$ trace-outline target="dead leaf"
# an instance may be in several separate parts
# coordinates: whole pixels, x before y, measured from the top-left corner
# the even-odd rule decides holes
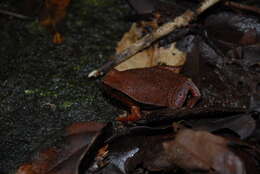
[[[83,157],[94,143],[96,147],[95,142],[97,138],[101,133],[107,125],[102,123],[92,122],[86,122],[84,123],[76,123],[66,128],[65,137],[66,142],[60,149],[54,148],[50,148],[38,153],[34,159],[29,163],[20,166],[16,173],[17,174],[44,174],[48,173],[57,174],[78,174],[79,167],[81,164]]]
[[[138,68],[149,67],[155,64],[156,54],[157,54],[155,46],[151,46],[151,47],[143,51],[142,51],[131,58],[115,67],[116,70],[122,71],[124,70]],[[116,53],[118,53],[122,51],[126,48],[127,48],[138,40],[142,35],[142,28],[138,27],[137,23],[134,23],[131,27],[129,31],[130,32],[125,33],[123,37],[119,42],[117,47],[116,49]]]
[[[228,51],[228,56],[234,60],[229,61],[231,62],[229,63],[233,63],[241,65],[243,68],[248,69],[255,70],[251,67],[257,66],[260,67],[260,61],[259,57],[260,53],[260,45],[256,44],[257,45],[253,45],[237,47]],[[257,72],[256,70],[255,72]]]
[[[227,118],[238,115],[238,114],[242,114],[246,112],[246,109],[241,108],[223,107],[211,106],[213,107],[201,107],[187,108],[171,109],[173,108],[160,109],[156,110],[145,115],[145,119],[138,122],[139,124],[143,124],[152,126],[159,125],[169,125],[173,122],[184,121],[197,120],[210,119],[214,119],[219,118],[217,119]]]
[[[53,35],[53,43],[58,44],[62,43],[63,41],[63,37],[60,33],[58,27],[59,29],[59,26],[65,17],[67,12],[67,9],[70,3],[70,0],[45,0],[44,3],[44,5],[41,11],[40,16],[40,24],[48,29]]]
[[[127,1],[135,11],[139,14],[146,14],[154,12],[155,9],[158,4],[158,1],[156,0],[129,0]]]
[[[202,130],[212,132],[218,132],[222,130],[230,130],[238,135],[239,135],[240,138],[243,139],[247,138],[252,135],[252,134],[256,128],[256,122],[252,117],[250,114],[240,114],[242,115],[237,115],[225,118],[220,118],[222,117],[216,118],[210,118],[205,120],[203,119],[199,120],[195,120],[192,122],[190,122],[190,124],[194,130]]]
[[[259,112],[260,114],[260,93],[255,93],[257,94],[253,94],[250,99],[250,106],[249,110],[252,111]],[[258,92],[260,92],[259,89]]]
[[[232,135],[234,134],[238,136],[242,139],[244,139],[252,135],[252,134],[256,128],[256,121],[252,118],[251,114],[245,114],[246,110],[241,108],[210,107],[204,108],[206,107],[195,107],[196,108],[165,109],[161,109],[151,112],[146,115],[144,120],[139,121],[139,124],[143,124],[153,126],[159,125],[163,125],[167,126],[174,122],[182,121],[186,125],[196,130],[202,130],[212,132],[217,132],[225,130],[231,131]]]
[[[175,47],[175,43],[171,44],[168,48],[163,47],[159,47],[159,43],[155,43],[150,47],[140,52],[134,56],[122,63],[115,67],[117,70],[122,71],[129,69],[131,69],[149,67],[155,66],[159,64],[164,64],[174,66],[180,66],[184,64],[186,59],[186,53],[183,52],[179,50]],[[150,22],[142,22],[143,24],[141,26],[136,23],[132,24],[131,28],[130,28],[129,32],[125,33],[123,37],[119,43],[116,49],[117,54],[127,48],[141,38],[144,28],[148,26],[152,26],[154,29],[158,27],[158,25],[154,23],[158,21],[153,21],[153,24]]]
[[[222,12],[217,14],[211,15],[207,17],[205,22],[205,26],[207,29],[210,38],[215,39],[219,41],[218,44],[224,48],[232,49],[231,48],[239,45],[256,44],[258,40],[259,42],[259,37],[257,37],[259,34],[260,23],[257,17],[252,15],[244,15],[228,12]]]
[[[155,128],[144,126],[136,126],[134,127],[126,128],[120,131],[104,143],[108,143],[108,149],[106,149],[108,152],[107,160],[107,166],[98,170],[101,170],[101,173],[131,173],[135,170],[137,166],[143,163],[144,151],[154,152],[154,147],[161,146],[160,142],[164,139],[164,134],[166,135],[172,132],[172,128]],[[150,151],[151,144],[153,149]]]
[[[163,142],[164,152],[168,155],[164,157],[173,164],[178,166],[190,172],[200,171],[208,173],[229,174],[245,174],[246,170],[243,162],[236,154],[231,151],[228,147],[229,140],[219,136],[214,135],[208,132],[202,131],[194,131],[190,129],[181,129],[177,134],[175,139],[167,142]]]

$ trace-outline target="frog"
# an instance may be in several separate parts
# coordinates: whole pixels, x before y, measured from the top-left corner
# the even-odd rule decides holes
[[[198,88],[191,79],[183,75],[176,72],[176,67],[172,66],[164,65],[156,65],[158,66],[140,68],[130,69],[122,71],[119,71],[115,69],[110,70],[103,78],[102,81],[103,86],[107,94],[116,99],[122,103],[130,109],[130,113],[126,116],[122,117],[118,117],[115,119],[122,122],[135,121],[142,119],[143,117],[142,111],[147,111],[151,110],[155,108],[171,108],[175,109],[180,108],[184,106],[190,108],[194,107],[201,98],[201,94]]]

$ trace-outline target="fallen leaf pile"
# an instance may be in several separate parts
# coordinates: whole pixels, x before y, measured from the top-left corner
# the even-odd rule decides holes
[[[156,121],[157,125],[151,126],[151,122],[143,125],[130,127],[112,127],[108,124],[92,122],[78,123],[73,125],[66,129],[65,137],[66,143],[59,149],[55,149],[51,148],[39,153],[37,157],[30,163],[22,165],[18,170],[16,174],[30,174],[34,173],[41,174],[51,173],[55,174],[88,173],[135,173],[141,168],[150,172],[177,171],[183,169],[188,173],[200,172],[211,174],[242,174],[247,173],[256,174],[260,171],[259,164],[260,156],[259,145],[254,138],[259,137],[254,135],[259,129],[248,127],[245,123],[248,121],[255,125],[257,121],[249,115],[237,110],[232,112],[224,108],[217,109],[200,108],[199,113],[197,108],[193,108],[188,112],[181,108],[176,115],[176,111],[167,110],[167,112],[156,113],[157,117],[161,117],[161,121]],[[211,128],[212,116],[216,117],[214,122],[225,122],[226,124],[216,124],[214,129]],[[225,128],[234,127],[226,132]],[[193,123],[191,127],[187,127],[188,123]],[[204,120],[198,124],[198,119]],[[183,120],[181,124],[177,123],[179,120]],[[167,117],[163,117],[166,113]],[[150,123],[150,126],[145,125]]]
[[[97,137],[99,137],[101,132],[105,129],[107,125],[105,124],[93,122],[87,122],[85,123],[76,123],[66,128],[64,136],[65,140],[66,140],[61,148],[50,148],[38,153],[34,158],[33,162],[25,164],[18,169],[17,174],[45,174],[50,172],[53,173],[73,173],[78,172],[79,165],[81,164],[81,160],[88,151],[93,144],[97,145],[98,139]]]

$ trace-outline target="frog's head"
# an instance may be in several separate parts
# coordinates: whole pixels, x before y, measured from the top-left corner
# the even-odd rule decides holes
[[[172,105],[177,107],[177,108],[182,106],[185,102],[187,96],[188,90],[185,88],[180,88],[179,90],[178,88],[173,96],[172,101]]]
[[[114,69],[111,70],[103,77],[102,82],[109,86],[112,86],[116,84],[120,83],[120,76],[119,78],[120,72],[118,70]]]

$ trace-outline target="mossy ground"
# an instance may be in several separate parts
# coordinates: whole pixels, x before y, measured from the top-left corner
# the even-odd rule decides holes
[[[124,32],[128,30],[130,23],[123,20],[125,15],[129,14],[129,8],[124,1],[112,0],[78,0],[72,2],[69,9],[68,14],[64,23],[63,32],[66,40],[60,45],[54,45],[51,41],[51,34],[40,26],[36,20],[29,21],[17,19],[9,16],[0,15],[0,51],[1,55],[0,64],[0,136],[0,173],[13,173],[20,164],[27,161],[33,152],[37,151],[42,144],[49,141],[55,141],[50,136],[54,134],[66,126],[74,122],[91,120],[104,121],[111,121],[116,117],[117,109],[110,104],[103,96],[99,86],[98,80],[88,79],[87,73],[101,65],[114,53],[117,41],[119,41]],[[15,1],[0,1],[0,8],[12,11],[19,11],[15,5]]]

